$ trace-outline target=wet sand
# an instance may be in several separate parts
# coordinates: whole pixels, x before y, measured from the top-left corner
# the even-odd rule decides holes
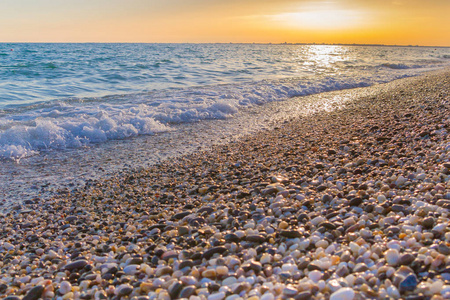
[[[449,219],[450,197],[450,140],[447,135],[450,125],[450,69],[368,88],[336,108],[282,122],[272,130],[262,131],[205,151],[190,154],[130,173],[118,173],[109,179],[89,182],[74,192],[64,191],[53,198],[28,200],[2,215],[0,250],[0,295],[9,299],[35,299],[41,298],[122,299],[273,299],[435,299],[450,298],[450,240]]]

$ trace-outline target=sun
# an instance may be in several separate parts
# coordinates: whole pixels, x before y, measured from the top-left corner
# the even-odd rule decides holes
[[[297,9],[299,10],[292,12],[286,12],[271,16],[272,21],[279,24],[281,26],[290,29],[326,30],[338,30],[354,28],[360,26],[367,21],[364,12],[358,10],[338,7],[334,2],[322,2],[320,3],[311,4],[307,6],[305,4]]]

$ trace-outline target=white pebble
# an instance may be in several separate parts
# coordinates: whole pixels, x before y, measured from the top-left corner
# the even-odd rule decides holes
[[[223,286],[230,286],[236,283],[237,281],[238,280],[234,277],[233,276],[229,277],[223,280],[222,283]]]
[[[3,248],[8,251],[12,250],[16,247],[10,243],[6,242],[3,243]]]
[[[129,265],[127,266],[123,269],[123,272],[128,275],[132,275],[136,274],[140,266],[138,265]]]
[[[355,293],[352,288],[347,287],[343,287],[345,288],[341,288],[332,294],[331,293],[330,300],[350,300],[354,299]]]
[[[219,292],[217,293],[216,293],[209,295],[207,299],[210,300],[221,300],[225,298],[226,294],[223,292]]]
[[[316,217],[311,220],[311,224],[315,226],[316,226],[326,220],[325,219],[325,218],[321,216],[317,216],[319,217]]]
[[[441,295],[443,295],[443,296],[449,293],[450,293],[450,285],[444,285],[441,291]]]
[[[400,298],[400,294],[397,288],[393,285],[392,285],[387,288],[387,292],[389,296],[395,299],[399,299]]]
[[[265,253],[261,256],[260,263],[263,264],[270,263],[271,259],[271,255],[267,253]]]
[[[399,260],[399,254],[398,250],[394,249],[390,249],[385,252],[385,257],[386,261],[388,264],[393,266],[397,264]]]
[[[433,294],[435,294],[439,292],[443,289],[444,284],[443,281],[439,280],[438,280],[434,282],[429,286],[429,291]]]
[[[448,225],[446,223],[443,223],[439,224],[432,228],[434,229],[431,230],[436,231],[442,233],[444,232]]]
[[[265,294],[261,296],[260,300],[274,300],[275,298],[273,294],[269,292],[266,292]]]
[[[66,281],[62,281],[60,285],[59,292],[63,295],[67,294],[67,293],[71,292],[72,288],[72,286],[70,282]]]
[[[308,276],[313,282],[317,283],[322,277],[322,272],[321,272],[317,270],[313,270],[315,271],[311,271],[308,275]]]

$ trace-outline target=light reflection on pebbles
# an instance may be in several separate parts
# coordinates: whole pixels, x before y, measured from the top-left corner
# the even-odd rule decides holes
[[[301,299],[428,298],[439,299],[450,296],[450,234],[449,227],[450,187],[450,146],[447,130],[450,125],[449,72],[423,79],[411,79],[385,87],[376,97],[371,95],[336,111],[276,124],[273,130],[260,132],[223,145],[214,146],[212,151],[201,151],[129,173],[123,173],[104,180],[92,182],[69,195],[45,200],[27,201],[22,207],[3,216],[0,247],[1,264],[0,291],[2,295],[27,295],[30,299],[59,297],[63,298],[168,299]]]

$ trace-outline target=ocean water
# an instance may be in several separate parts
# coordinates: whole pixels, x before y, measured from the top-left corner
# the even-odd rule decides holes
[[[45,187],[63,183],[71,186],[85,182],[89,178],[97,178],[126,167],[132,168],[167,157],[206,147],[213,141],[224,140],[263,128],[275,119],[266,116],[265,106],[282,108],[288,100],[295,96],[318,95],[323,92],[364,87],[450,66],[450,48],[414,47],[236,44],[0,44],[0,198],[18,200],[41,194]],[[316,103],[302,106],[318,110],[327,108],[331,99],[321,100],[318,96]]]

